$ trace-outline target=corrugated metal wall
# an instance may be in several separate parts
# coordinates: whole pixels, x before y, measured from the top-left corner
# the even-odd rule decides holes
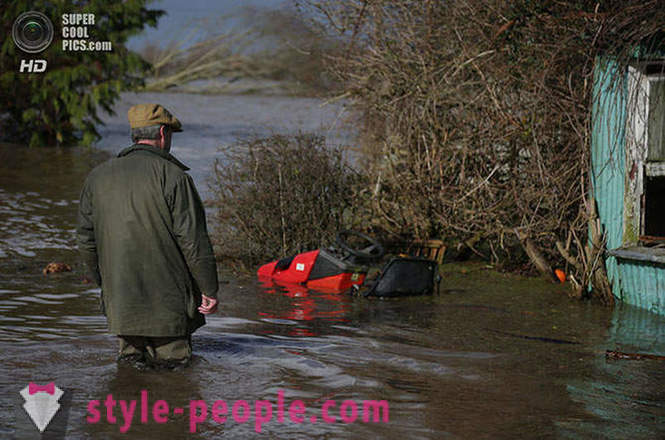
[[[628,96],[627,83],[627,71],[619,71],[616,63],[608,58],[598,58],[594,75],[594,91],[592,113],[592,152],[591,156],[592,168],[591,178],[600,221],[607,236],[607,249],[615,249],[623,246],[623,233],[625,186],[625,132]],[[615,295],[619,300],[656,313],[665,315],[665,265],[617,258],[611,256],[606,259],[607,272]]]
[[[592,167],[591,178],[599,216],[603,229],[607,235],[607,248],[612,249],[622,246],[624,205],[625,147],[626,104],[627,98],[625,72],[619,72],[616,62],[609,58],[604,57],[596,60],[594,76],[594,89],[592,111],[592,150],[591,157]],[[613,286],[614,295],[623,300],[619,282],[620,277],[619,268],[615,257],[609,257],[606,262],[608,277]]]
[[[654,313],[665,314],[665,266],[651,263],[619,259],[619,265],[620,283],[623,301],[641,308],[646,309]]]

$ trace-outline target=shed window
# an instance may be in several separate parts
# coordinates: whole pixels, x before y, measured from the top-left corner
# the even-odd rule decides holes
[[[649,97],[648,121],[647,125],[648,129],[648,150],[647,161],[652,162],[661,162],[665,161],[665,79],[661,78],[650,78]]]
[[[665,177],[647,177],[645,183],[644,235],[652,237],[665,237]]]
[[[665,77],[660,73],[655,75],[649,75],[647,133],[647,144],[643,200],[643,234],[649,237],[665,237]]]

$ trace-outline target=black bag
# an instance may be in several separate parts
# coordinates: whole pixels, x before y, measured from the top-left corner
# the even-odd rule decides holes
[[[438,273],[438,264],[434,261],[428,259],[416,257],[394,257],[383,268],[378,278],[363,291],[359,293],[364,296],[391,297],[418,295],[432,295],[436,284],[437,290],[440,280]]]

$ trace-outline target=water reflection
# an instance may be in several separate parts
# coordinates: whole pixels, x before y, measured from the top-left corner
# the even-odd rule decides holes
[[[608,360],[602,354],[606,350],[615,350],[630,353],[665,354],[665,317],[628,305],[618,305],[612,315],[612,321],[606,341],[596,347],[600,355],[595,358],[589,376],[586,380],[573,380],[567,387],[572,399],[583,403],[587,411],[595,415],[598,419],[581,423],[561,423],[562,432],[568,437],[594,435],[610,438],[652,439],[665,437],[665,389],[662,385],[665,380],[665,372],[661,361],[643,360],[639,361],[621,360]]]
[[[199,382],[183,371],[139,371],[127,364],[119,364],[116,369],[95,383],[89,394],[100,403],[86,412],[86,422],[83,426],[83,433],[90,438],[110,438],[119,436],[119,433],[126,433],[133,438],[184,438],[189,434],[188,407],[190,400],[198,400],[202,398]],[[167,408],[162,415],[159,411],[160,405],[164,407],[160,400],[166,402]],[[131,405],[135,405],[133,414],[129,416]],[[99,411],[99,419],[97,422],[95,410]],[[157,419],[155,419],[155,410],[157,404]],[[123,405],[126,410],[123,414]]]
[[[351,309],[351,299],[349,295],[342,293],[330,293],[313,291],[302,285],[284,283],[279,285],[270,279],[260,280],[261,290],[267,295],[281,296],[289,299],[285,301],[276,301],[282,305],[277,309],[272,307],[264,311],[260,311],[259,315],[264,321],[289,325],[293,325],[287,333],[291,336],[317,336],[318,332],[314,330],[315,326],[307,327],[307,321],[317,320],[327,322],[349,322],[347,316]],[[267,304],[274,304],[274,301],[267,301]]]

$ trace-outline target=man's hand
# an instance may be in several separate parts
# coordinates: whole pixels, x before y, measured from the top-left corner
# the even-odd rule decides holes
[[[209,314],[213,313],[217,311],[218,301],[214,299],[202,294],[202,304],[198,307],[198,311],[203,314]]]

